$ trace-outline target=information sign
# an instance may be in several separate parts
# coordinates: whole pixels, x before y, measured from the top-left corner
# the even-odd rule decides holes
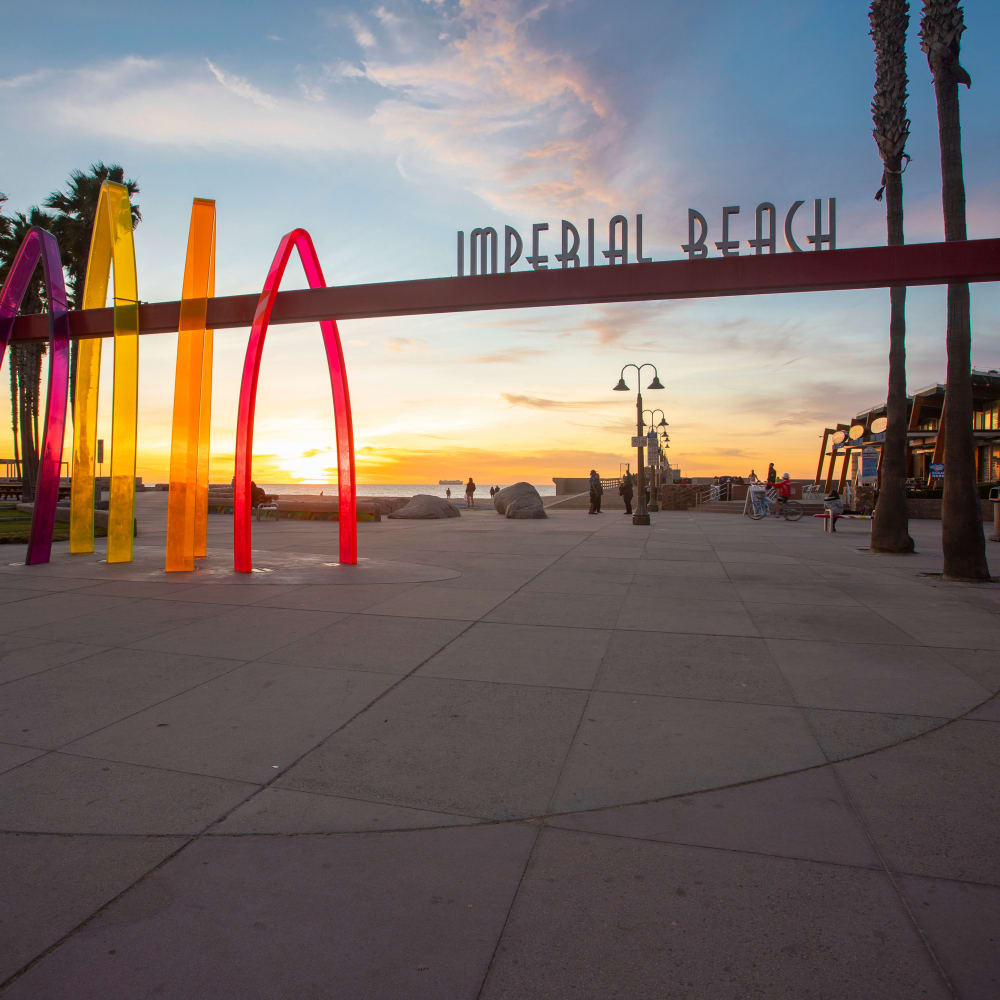
[[[945,468],[943,463],[930,463],[929,469],[930,471],[930,479],[944,479],[944,472]]]
[[[874,448],[865,448],[862,453],[860,482],[863,484],[874,484],[877,480],[879,454],[878,450]]]

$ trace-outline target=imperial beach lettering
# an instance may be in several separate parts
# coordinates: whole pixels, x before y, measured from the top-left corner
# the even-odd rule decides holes
[[[754,211],[754,238],[745,240],[755,255],[777,252],[777,211],[774,203],[764,202],[757,205]],[[806,237],[815,250],[836,249],[836,198],[829,198],[827,207],[828,231],[823,233],[822,199],[814,199],[814,232]],[[699,210],[688,208],[688,242],[680,246],[690,259],[707,257],[709,252],[707,242],[709,227],[705,216]],[[721,239],[713,242],[715,247],[723,256],[739,255],[740,240],[731,238],[734,218],[741,213],[740,205],[724,206],[721,211]],[[801,253],[805,248],[798,244],[793,233],[794,216],[805,202],[796,200],[784,215],[784,236],[788,250]]]
[[[509,273],[522,261],[533,270],[651,262],[653,258],[643,255],[643,214],[637,214],[632,221],[619,213],[598,229],[595,218],[590,218],[582,229],[566,219],[550,227],[549,223],[532,223],[530,236],[506,224],[501,232],[493,226],[477,227],[468,233],[457,231],[457,276]],[[679,245],[690,259],[707,258],[713,245],[720,256],[737,256],[744,241],[739,236],[741,208],[738,204],[722,207],[718,235],[722,238],[710,240],[710,225],[705,215],[697,209],[688,208],[687,242]],[[747,254],[778,253],[779,212],[774,203],[762,201],[745,218]],[[804,238],[813,250],[836,249],[836,198],[827,198],[824,223],[823,199],[814,199],[812,218],[813,231]],[[792,253],[809,249],[798,242],[794,230],[796,214],[806,202],[799,200],[793,202],[780,218],[785,244]],[[808,223],[800,216],[798,232]]]
[[[602,230],[599,244],[594,218],[588,219],[584,235],[572,222],[562,220],[558,229],[558,244],[554,243],[554,234],[545,238],[547,252],[543,252],[543,235],[551,230],[548,223],[532,223],[530,238],[524,238],[516,228],[504,225],[502,253],[502,271],[508,274],[522,258],[533,270],[587,266],[594,266],[599,255],[609,265],[629,263],[630,247],[634,252],[632,260],[637,263],[648,263],[653,259],[643,255],[643,216],[639,213],[635,217],[630,244],[629,220],[623,215],[616,215],[609,220],[605,238]],[[501,263],[500,237],[497,230],[491,226],[471,230],[468,240],[469,275],[495,274],[499,272]],[[464,231],[457,231],[457,275],[465,277],[466,239]],[[550,252],[558,245],[558,252]]]

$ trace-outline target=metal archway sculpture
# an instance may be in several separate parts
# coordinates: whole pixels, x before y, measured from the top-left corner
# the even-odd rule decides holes
[[[82,307],[86,309],[105,307],[109,278],[113,274],[113,321],[114,355],[111,470],[107,552],[107,563],[132,562],[133,555],[134,507],[137,433],[139,309],[130,198],[126,185],[105,181],[100,190],[89,254]],[[94,552],[94,506],[97,421],[102,340],[94,338],[80,340],[75,398],[70,532],[70,553]]]
[[[256,307],[242,375],[237,425],[234,500],[234,567],[237,572],[252,572],[251,499],[252,443],[257,385],[265,336],[283,275],[293,248],[297,250],[310,288],[325,288],[326,284],[310,235],[303,229],[296,229],[284,236],[279,244]],[[355,463],[350,397],[340,337],[336,321],[323,318],[320,323],[329,368],[335,413],[339,506],[339,559],[342,564],[355,565],[357,561],[357,541]]]
[[[193,572],[195,560],[206,555],[213,351],[213,331],[206,328],[207,301],[214,296],[216,213],[214,200],[195,198],[192,209],[182,290],[174,394],[169,481],[165,567],[166,572]]]
[[[2,363],[19,308],[29,288],[38,263],[41,258],[45,281],[50,350],[46,410],[39,468],[26,560],[27,565],[47,563],[50,558],[58,496],[67,410],[70,332],[63,271],[57,240],[48,232],[33,226],[22,241],[0,292],[0,363]]]

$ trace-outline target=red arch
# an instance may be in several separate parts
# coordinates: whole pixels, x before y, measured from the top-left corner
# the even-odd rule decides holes
[[[234,567],[237,572],[252,572],[251,532],[251,479],[253,428],[258,377],[264,341],[274,303],[292,248],[297,250],[311,288],[327,287],[309,232],[297,228],[283,237],[276,252],[256,308],[247,349],[241,385],[236,440],[236,469],[234,489]],[[335,411],[339,504],[339,556],[341,564],[357,564],[356,490],[353,433],[348,383],[339,333],[335,320],[321,320],[320,324],[327,356]]]
[[[16,254],[0,291],[0,363],[2,363],[17,313],[28,290],[39,259],[43,266],[50,337],[50,354],[45,424],[26,561],[27,565],[49,563],[58,497],[67,406],[70,331],[61,258],[56,238],[46,231],[33,226],[27,232]]]

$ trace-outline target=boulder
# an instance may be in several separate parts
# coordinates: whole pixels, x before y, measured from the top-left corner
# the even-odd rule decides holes
[[[395,510],[387,516],[392,519],[441,519],[461,516],[459,510],[454,506],[447,499],[430,495],[416,495],[405,505]]]
[[[541,498],[534,486],[526,482],[520,482],[500,490],[494,497],[494,504],[497,512],[509,518],[518,519],[547,518]]]

